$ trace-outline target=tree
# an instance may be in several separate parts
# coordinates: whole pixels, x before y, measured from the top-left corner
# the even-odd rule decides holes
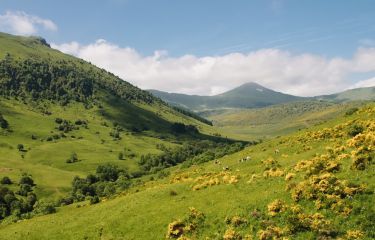
[[[5,176],[1,179],[0,183],[3,184],[8,184],[6,185],[12,184],[12,182],[10,178],[6,176]]]
[[[70,157],[70,158],[65,161],[68,163],[74,163],[78,161],[78,157],[76,153],[74,152],[73,152]]]
[[[124,156],[123,152],[120,152],[118,155],[118,159],[121,160],[125,159],[124,158]]]
[[[28,185],[33,186],[35,185],[33,179],[30,177],[32,176],[30,176],[25,173],[24,174],[23,173],[19,183],[21,185]]]
[[[119,170],[117,166],[110,164],[106,164],[104,165],[99,165],[96,170],[97,175],[101,181],[115,181],[118,179],[119,173],[122,171],[120,170]]]
[[[1,113],[0,112],[0,127],[4,129],[8,128],[9,125],[6,119],[5,120]]]
[[[17,147],[18,150],[20,151],[24,151],[24,145],[22,144],[18,144]]]

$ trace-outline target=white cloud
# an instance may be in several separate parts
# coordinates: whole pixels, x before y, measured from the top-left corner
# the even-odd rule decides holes
[[[312,54],[293,54],[287,51],[276,49],[263,49],[245,54],[241,53],[233,53],[220,56],[211,56],[199,57],[192,55],[186,55],[179,57],[171,57],[164,51],[157,51],[149,56],[143,56],[134,49],[127,47],[123,48],[101,39],[92,44],[80,45],[75,42],[58,45],[52,43],[52,47],[74,55],[91,62],[116,74],[122,78],[144,89],[155,89],[173,92],[206,95],[218,94],[244,83],[253,81],[275,90],[297,95],[308,96],[327,94],[343,90],[354,84],[348,79],[351,73],[375,72],[375,48],[359,48],[351,59],[337,58],[325,58],[321,56]]]
[[[20,35],[30,35],[38,33],[41,28],[48,31],[56,31],[57,27],[55,23],[48,19],[44,19],[37,16],[31,15],[21,11],[7,11],[2,15],[0,15],[0,31],[2,31]]]
[[[349,87],[348,89],[358,88],[369,87],[375,87],[375,77],[365,80],[360,81]]]

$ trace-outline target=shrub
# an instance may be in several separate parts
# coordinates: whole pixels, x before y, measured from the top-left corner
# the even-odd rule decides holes
[[[347,116],[353,115],[353,114],[359,110],[358,108],[354,107],[349,109],[348,109],[345,114]]]
[[[1,179],[0,183],[3,184],[8,184],[6,185],[12,184],[12,182],[10,178],[6,176],[5,176]]]
[[[90,204],[95,204],[99,203],[100,200],[98,196],[94,196],[90,198]]]
[[[58,202],[58,204],[62,206],[67,205],[69,205],[73,203],[74,202],[74,198],[70,196],[69,197],[61,198]]]
[[[56,118],[55,121],[55,123],[60,124],[63,122],[63,119],[59,118]]]
[[[100,180],[103,181],[116,181],[118,178],[121,171],[117,166],[110,164],[106,164],[104,165],[99,165],[96,170],[96,173]]]
[[[223,237],[223,240],[241,240],[242,238],[240,234],[236,232],[233,228],[230,228],[226,230]]]
[[[19,182],[20,185],[24,184],[28,185],[33,186],[35,185],[33,180],[30,175],[28,175],[25,173],[23,173],[21,178]]]
[[[17,147],[18,150],[20,151],[24,151],[24,145],[22,144],[18,144]]]
[[[351,126],[348,131],[348,135],[352,137],[353,137],[363,132],[364,130],[363,126],[356,124],[355,124]]]
[[[27,184],[20,184],[20,189],[16,192],[20,195],[23,196],[27,196],[29,192],[33,191],[32,190],[32,186]]]
[[[78,158],[77,154],[74,152],[73,152],[70,157],[70,158],[66,160],[66,163],[74,163],[79,161]]]
[[[40,201],[36,203],[35,206],[34,212],[37,214],[41,214],[43,215],[55,213],[56,211],[55,205],[53,203]]]
[[[9,124],[6,119],[3,118],[2,114],[0,114],[0,127],[4,129],[8,128]]]
[[[169,195],[172,196],[176,196],[177,194],[178,193],[174,190],[170,190]]]

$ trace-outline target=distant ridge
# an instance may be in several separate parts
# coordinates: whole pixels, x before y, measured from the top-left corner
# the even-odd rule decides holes
[[[210,110],[216,110],[232,108],[257,108],[291,102],[311,100],[336,102],[340,102],[360,100],[371,100],[375,99],[375,87],[360,88],[347,90],[336,94],[318,96],[314,97],[303,97],[295,96],[275,91],[265,87],[255,82],[248,82],[224,93],[212,96],[207,96],[191,95],[176,93],[170,93],[157,90],[147,90],[154,95],[171,104],[194,111],[198,112]]]
[[[156,90],[148,90],[154,95],[171,104],[186,108],[195,111],[202,111],[215,109],[232,108],[256,108],[263,107],[275,104],[284,103],[301,100],[304,98],[277,92],[264,87],[257,83],[253,82],[249,82],[224,93],[212,96],[203,96],[174,93],[169,93]]]

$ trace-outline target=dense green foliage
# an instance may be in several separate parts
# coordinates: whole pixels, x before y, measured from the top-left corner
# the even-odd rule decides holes
[[[4,96],[14,96],[23,99],[31,98],[33,100],[45,100],[45,99],[57,101],[64,105],[71,101],[78,101],[86,103],[95,103],[101,92],[105,91],[109,94],[112,94],[128,101],[139,101],[147,103],[159,101],[150,94],[135,87],[104,70],[99,70],[93,66],[81,61],[77,62],[63,60],[57,61],[49,61],[37,59],[27,59],[23,60],[15,59],[8,53],[0,62],[0,94]]]
[[[126,169],[121,169],[117,166],[112,164],[106,164],[104,165],[99,165],[96,170],[96,174],[89,174],[86,178],[74,177],[72,184],[72,199],[78,201],[82,201],[88,198],[93,203],[97,203],[99,197],[108,197],[113,195],[118,191],[122,191],[130,186],[130,180],[133,176],[129,174]],[[67,203],[66,199],[70,198],[64,198],[60,203]]]
[[[8,128],[9,124],[7,120],[5,119],[4,118],[0,112],[0,128],[4,129]]]
[[[240,143],[216,142],[205,140],[197,141],[185,143],[181,146],[177,148],[168,148],[163,145],[159,145],[159,149],[160,149],[164,152],[159,155],[153,155],[149,154],[141,156],[139,163],[143,171],[154,173],[162,169],[177,165],[184,162],[186,166],[197,164],[209,161],[223,156],[229,154],[239,151],[244,148],[245,144]]]
[[[0,220],[8,216],[12,215],[17,218],[21,218],[23,214],[25,214],[34,210],[34,205],[37,201],[37,197],[33,192],[33,188],[35,185],[32,178],[25,174],[21,178],[19,184],[19,188],[15,193],[7,187],[0,185]],[[3,185],[7,184],[8,185],[12,184],[11,180],[6,176],[1,180],[1,184]]]

